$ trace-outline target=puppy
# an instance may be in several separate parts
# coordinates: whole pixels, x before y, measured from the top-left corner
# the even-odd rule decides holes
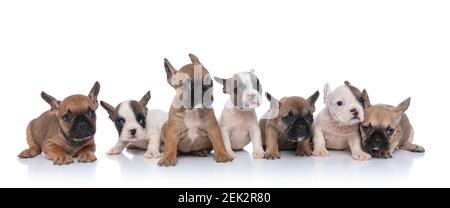
[[[328,83],[324,86],[324,102],[326,106],[318,115],[314,124],[314,139],[313,137],[314,148],[313,155],[318,156],[328,156],[329,154],[326,148],[340,150],[350,148],[353,160],[367,160],[372,157],[361,149],[361,138],[359,134],[359,125],[364,118],[364,111],[362,105],[353,94],[348,86],[344,85],[339,87],[332,91]]]
[[[27,141],[29,148],[22,151],[18,156],[20,158],[32,158],[43,152],[47,159],[51,160],[57,165],[63,165],[73,163],[75,157],[79,157],[77,161],[83,163],[96,161],[96,157],[94,154],[96,148],[94,140],[94,135],[96,131],[96,114],[95,112],[98,107],[97,97],[100,89],[100,84],[96,82],[88,95],[73,95],[66,98],[62,101],[58,100],[44,92],[41,93],[41,97],[52,107],[49,111],[45,112],[29,123],[26,131],[27,135]]]
[[[315,103],[319,96],[319,92],[317,91],[307,99],[300,97],[284,97],[279,101],[268,93],[265,93],[266,97],[270,102],[270,110],[260,119],[259,123],[261,130],[263,141],[266,147],[266,151],[264,155],[265,159],[280,159],[279,149],[284,150],[291,150],[296,149],[296,154],[300,156],[311,156],[312,154],[310,139],[312,138],[313,113],[315,112]]]
[[[166,58],[164,64],[167,76],[167,81],[176,91],[169,113],[168,121],[164,123],[161,131],[164,144],[164,152],[162,157],[158,163],[159,166],[172,166],[176,165],[176,160],[177,152],[186,153],[190,153],[196,156],[207,156],[210,151],[214,149],[214,157],[216,161],[221,162],[233,161],[233,157],[226,152],[218,123],[212,108],[213,98],[213,81],[207,70],[195,55],[189,54],[192,64],[187,64],[178,71],[170,63]]]
[[[230,94],[230,98],[225,105],[219,123],[226,150],[231,155],[235,157],[233,150],[240,150],[252,141],[253,145],[253,158],[260,159],[264,157],[264,151],[262,146],[261,133],[256,115],[255,108],[261,105],[262,101],[262,89],[259,80],[252,70],[249,72],[243,72],[235,74],[231,78],[225,79],[214,77],[217,82],[223,85],[223,93]]]
[[[158,110],[148,110],[146,106],[151,97],[150,91],[144,95],[140,101],[130,100],[122,102],[115,108],[104,101],[100,102],[101,106],[108,112],[110,118],[114,123],[119,135],[119,139],[115,145],[106,153],[109,155],[120,154],[126,146],[129,149],[140,149],[147,150],[144,155],[145,158],[151,159],[160,157],[161,137],[161,130],[163,123],[167,121],[168,113]]]
[[[395,107],[388,105],[381,104],[373,105],[371,103],[367,91],[365,90],[361,93],[357,88],[347,84],[353,88],[352,90],[356,97],[360,97],[364,107],[365,115],[364,121],[360,124],[360,132],[362,139],[363,148],[371,155],[378,158],[392,158],[393,151],[397,148],[413,152],[424,152],[425,150],[422,146],[412,143],[414,135],[414,130],[405,112],[408,108],[410,104],[410,98],[408,98]]]

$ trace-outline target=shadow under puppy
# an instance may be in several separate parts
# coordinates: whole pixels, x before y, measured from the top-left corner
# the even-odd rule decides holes
[[[217,162],[223,162],[232,161],[233,157],[226,152],[219,126],[212,107],[213,99],[213,81],[207,69],[203,66],[195,55],[189,54],[192,63],[183,66],[178,72],[166,58],[164,64],[167,76],[167,82],[176,90],[176,94],[173,100],[170,108],[168,121],[162,126],[162,137],[164,145],[164,152],[162,157],[158,163],[159,166],[172,166],[176,165],[177,159],[176,157],[178,152],[183,153],[190,153],[196,156],[207,156],[210,151],[214,149],[214,157]]]
[[[324,102],[326,106],[318,115],[314,123],[314,136],[313,140],[314,148],[313,154],[316,156],[328,156],[329,154],[326,148],[339,150],[350,149],[352,158],[355,160],[367,160],[372,157],[361,149],[361,138],[359,132],[359,125],[364,118],[364,111],[360,102],[353,94],[347,85],[338,86],[333,92],[327,82],[324,88]]]
[[[313,114],[315,111],[315,103],[319,96],[319,92],[317,91],[307,99],[295,96],[285,97],[279,101],[268,93],[265,93],[266,97],[270,102],[270,110],[263,115],[259,122],[263,140],[263,144],[267,147],[264,156],[265,159],[279,159],[280,157],[279,150],[296,150],[296,154],[300,156],[312,156],[311,142],[312,134]]]
[[[79,157],[77,162],[92,162],[96,160],[95,152],[96,148],[94,140],[94,135],[96,131],[96,114],[95,112],[98,107],[97,97],[100,89],[100,84],[96,82],[88,95],[72,95],[60,101],[49,95],[44,92],[41,93],[41,97],[51,106],[50,110],[43,113],[38,118],[34,119],[29,123],[26,131],[27,135],[27,141],[29,148],[22,151],[18,156],[20,158],[32,158],[43,152],[47,159],[51,160],[57,165],[63,165],[73,163],[73,157]]]
[[[214,77],[217,82],[223,85],[223,93],[230,94],[230,98],[225,105],[219,122],[222,135],[227,152],[234,157],[235,157],[233,150],[241,150],[252,141],[253,145],[253,159],[262,159],[264,155],[264,151],[262,146],[261,131],[259,127],[255,109],[262,104],[262,88],[258,78],[254,73],[254,70],[249,72],[242,72],[234,74],[232,78],[225,79]]]
[[[410,98],[408,98],[395,107],[393,106],[382,104],[372,105],[367,92],[365,89],[361,92],[355,87],[351,85],[347,81],[347,83],[351,88],[356,97],[359,97],[363,104],[365,113],[365,117],[360,126],[360,132],[362,139],[362,143],[364,150],[374,157],[381,158],[392,158],[393,151],[397,148],[413,152],[424,152],[425,150],[422,146],[412,143],[414,135],[414,130],[405,112],[408,108],[410,104]]]
[[[151,97],[150,91],[148,91],[141,99],[140,101],[130,100],[122,102],[115,108],[104,101],[100,102],[102,107],[108,112],[110,118],[114,123],[119,135],[119,139],[115,145],[106,153],[109,155],[120,154],[126,146],[129,149],[138,149],[147,150],[144,155],[145,158],[151,159],[160,157],[161,141],[161,130],[163,123],[167,121],[168,114],[164,111],[153,109],[148,110],[146,107]]]

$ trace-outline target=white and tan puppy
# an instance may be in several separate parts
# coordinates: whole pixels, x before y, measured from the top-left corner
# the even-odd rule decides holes
[[[148,110],[146,106],[151,96],[149,90],[140,101],[129,100],[121,103],[115,108],[104,101],[101,101],[101,105],[108,113],[110,118],[114,123],[119,134],[119,138],[115,146],[110,149],[107,154],[112,155],[121,153],[126,146],[129,149],[141,149],[146,150],[144,157],[150,159],[160,157],[161,145],[161,127],[168,118],[168,114],[166,112],[159,110]]]
[[[233,77],[226,79],[215,77],[214,79],[219,83],[223,85],[223,93],[230,94],[230,98],[225,105],[219,123],[226,150],[231,155],[235,157],[233,150],[241,150],[252,141],[253,145],[253,152],[252,154],[254,159],[262,159],[264,156],[264,152],[262,144],[261,133],[255,110],[262,102],[262,89],[259,80],[252,70],[251,72],[243,72],[234,74]]]
[[[350,148],[353,160],[367,160],[372,157],[361,149],[361,138],[359,132],[359,124],[364,120],[364,110],[360,102],[353,94],[347,85],[340,86],[333,91],[331,89],[328,83],[324,86],[324,102],[326,106],[319,114],[315,120],[313,127],[314,129],[314,134],[313,139],[314,147],[313,156],[328,156],[329,154],[326,148],[331,149],[342,150]]]

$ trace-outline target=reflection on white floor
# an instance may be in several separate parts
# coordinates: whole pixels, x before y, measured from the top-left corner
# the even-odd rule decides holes
[[[331,156],[324,158],[311,157],[306,159],[295,156],[292,152],[282,152],[282,159],[273,161],[251,159],[251,155],[246,151],[237,152],[237,157],[234,162],[224,164],[215,162],[212,157],[200,158],[189,156],[179,156],[177,167],[163,168],[156,166],[157,160],[143,159],[143,151],[124,151],[121,155],[109,156],[98,154],[99,161],[89,164],[76,163],[71,165],[61,166],[53,166],[51,161],[46,160],[42,155],[32,159],[18,160],[16,164],[26,168],[26,175],[16,174],[23,180],[16,180],[15,185],[23,186],[64,187],[237,187],[350,187],[421,186],[410,180],[414,177],[411,173],[416,161],[420,161],[424,155],[402,151],[397,151],[393,159],[374,159],[363,162],[353,161],[348,152],[331,151]]]

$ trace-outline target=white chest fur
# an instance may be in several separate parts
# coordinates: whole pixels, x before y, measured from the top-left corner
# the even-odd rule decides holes
[[[198,136],[198,131],[201,126],[202,123],[197,111],[193,110],[190,110],[186,112],[184,119],[184,123],[186,127],[188,130],[187,134],[187,138],[193,142],[199,135]]]

